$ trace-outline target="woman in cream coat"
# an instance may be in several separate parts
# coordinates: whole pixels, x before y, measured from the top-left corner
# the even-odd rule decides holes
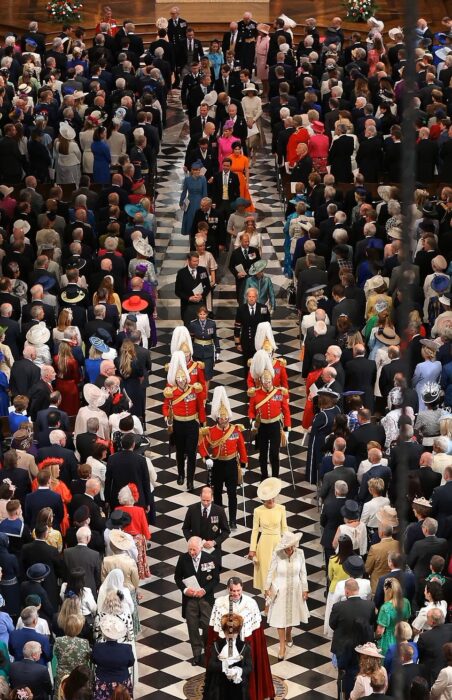
[[[257,496],[264,504],[256,508],[253,515],[253,528],[251,538],[250,550],[248,556],[254,563],[254,574],[253,585],[263,593],[266,589],[266,581],[274,549],[287,529],[286,516],[286,510],[284,506],[276,503],[275,500],[281,489],[281,480],[274,477],[266,478],[258,487]]]
[[[308,621],[309,613],[306,601],[308,597],[308,591],[307,574],[304,553],[298,546],[302,533],[291,533],[286,531],[274,551],[266,581],[266,597],[271,600],[267,617],[269,625],[276,627],[278,632],[280,646],[278,654],[278,660],[284,660],[286,645],[290,648],[293,644],[292,637],[292,627]]]

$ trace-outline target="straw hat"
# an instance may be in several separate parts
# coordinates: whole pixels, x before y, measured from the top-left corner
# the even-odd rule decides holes
[[[59,130],[59,134],[64,138],[70,141],[74,140],[76,136],[76,133],[72,126],[66,122],[61,122],[60,125]]]
[[[258,498],[262,501],[267,501],[275,498],[280,492],[282,487],[282,483],[280,479],[275,477],[269,477],[261,482],[257,489],[257,494]]]
[[[376,516],[379,522],[390,525],[394,527],[398,527],[399,523],[396,509],[388,505],[385,505],[377,511]]]
[[[396,334],[394,329],[386,327],[376,332],[375,337],[385,345],[391,346],[392,345],[399,345],[400,341],[400,337]]]
[[[65,302],[71,304],[76,304],[79,302],[84,300],[86,296],[86,292],[82,288],[75,284],[72,284],[67,286],[61,294],[61,299]]]
[[[270,25],[263,23],[258,23],[257,26],[257,31],[267,35],[270,33]]]
[[[42,346],[49,340],[50,336],[50,332],[43,321],[38,323],[30,328],[26,335],[26,339],[29,344],[36,346]]]
[[[368,642],[363,645],[358,645],[360,646],[355,647],[355,651],[360,654],[372,657],[377,658],[383,659],[385,657],[380,652],[380,651],[375,644],[371,642]]]
[[[275,546],[275,551],[282,551],[288,548],[293,547],[298,547],[299,542],[302,537],[302,532],[292,532],[286,531],[283,535],[279,543]]]
[[[110,544],[117,549],[122,551],[126,551],[130,549],[131,545],[131,541],[130,536],[126,533],[117,529],[115,529],[110,532]]]
[[[379,32],[381,33],[384,29],[384,23],[380,20],[379,20],[372,16],[366,22]]]
[[[149,258],[153,256],[153,251],[152,247],[146,240],[142,238],[137,238],[133,243],[133,249],[141,255],[145,257]]]
[[[402,240],[403,235],[402,230],[398,227],[394,227],[389,230],[387,234],[389,238],[397,240]]]
[[[437,269],[440,270],[446,270],[448,266],[448,264],[444,256],[440,255],[436,255],[432,260],[432,265],[434,264]],[[0,186],[0,190],[1,192],[1,188]]]
[[[127,631],[126,624],[119,618],[115,615],[108,614],[101,617],[99,624],[102,633],[105,638],[112,641],[116,641],[127,636]]]

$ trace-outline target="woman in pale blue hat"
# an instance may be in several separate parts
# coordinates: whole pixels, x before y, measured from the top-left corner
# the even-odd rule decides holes
[[[190,235],[192,232],[193,221],[196,213],[200,207],[201,199],[207,196],[207,183],[205,177],[200,173],[203,166],[202,161],[195,161],[191,166],[190,174],[185,177],[182,192],[180,198],[180,206],[184,211],[182,222],[181,233],[184,235]]]
[[[269,276],[265,276],[264,272],[267,266],[267,260],[258,260],[249,268],[249,275],[246,279],[243,291],[243,301],[245,301],[248,289],[252,288],[256,289],[258,293],[258,297],[257,301],[262,304],[268,305],[272,313],[276,306],[275,294],[274,291],[273,284]]]

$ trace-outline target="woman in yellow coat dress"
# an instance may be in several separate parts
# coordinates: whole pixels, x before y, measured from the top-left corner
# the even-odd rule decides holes
[[[254,561],[254,572],[253,587],[264,593],[267,576],[272,558],[273,551],[283,535],[287,531],[286,510],[284,506],[276,503],[275,499],[280,492],[282,486],[280,478],[271,477],[264,480],[258,487],[257,496],[264,503],[254,510],[250,549],[248,557]]]

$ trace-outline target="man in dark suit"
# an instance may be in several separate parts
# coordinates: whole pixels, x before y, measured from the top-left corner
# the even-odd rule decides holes
[[[348,487],[346,482],[336,481],[334,488],[334,496],[330,496],[323,504],[320,516],[320,524],[323,529],[322,531],[320,543],[324,550],[326,564],[328,564],[329,559],[334,553],[334,549],[332,545],[333,540],[339,525],[343,523],[343,517],[341,513],[341,509],[344,505],[348,492]]]
[[[48,700],[52,693],[52,684],[48,669],[39,663],[42,651],[41,643],[37,641],[29,641],[24,644],[22,651],[23,659],[15,661],[11,665],[9,673],[11,686],[13,689],[24,688],[29,688],[33,695],[32,696],[34,700]]]
[[[446,664],[443,651],[444,644],[452,642],[452,623],[444,623],[444,615],[439,609],[433,608],[427,612],[427,625],[432,628],[426,631],[421,634],[418,641],[419,663],[423,665],[426,671],[426,679],[431,687],[436,680],[440,671]]]
[[[183,41],[186,37],[188,22],[179,16],[179,8],[173,7],[171,10],[171,17],[168,21],[168,27],[167,32],[169,43],[173,45],[175,56],[176,67],[180,69],[183,65],[180,49]],[[179,78],[177,74],[174,86],[178,88],[179,82]]]
[[[182,528],[184,536],[187,541],[193,536],[199,537],[204,541],[203,548],[209,549],[213,547],[216,549],[211,554],[215,561],[219,572],[221,569],[221,559],[222,555],[221,546],[224,541],[230,536],[230,529],[224,508],[213,503],[213,494],[212,490],[208,485],[202,488],[200,496],[200,503],[195,503],[188,507]]]
[[[59,426],[64,432],[68,433],[70,429],[68,414],[60,409],[61,399],[62,401],[61,393],[58,391],[53,391],[50,396],[50,403],[49,407],[38,412],[34,426],[34,430],[38,440],[39,445],[50,444],[41,442],[42,433],[45,433],[49,427],[49,414],[52,412],[58,412]]]
[[[408,477],[413,480],[415,484],[420,484],[421,492],[418,494],[428,500],[430,500],[435,489],[440,486],[441,480],[441,474],[432,469],[432,461],[433,455],[429,452],[422,452],[418,458],[419,466],[417,469],[411,468],[411,462],[410,465],[410,469],[408,473]],[[391,466],[391,459],[389,462],[389,466]],[[393,449],[391,450],[391,458],[392,456]]]
[[[190,122],[189,126],[190,138],[203,133],[206,123],[211,123],[215,124],[215,120],[208,116],[209,108],[207,104],[201,102],[199,109],[199,115],[194,117]]]
[[[99,552],[89,547],[91,539],[91,529],[85,525],[77,529],[76,535],[77,541],[77,545],[64,550],[64,562],[68,572],[75,568],[83,568],[85,575],[85,585],[90,588],[95,599],[97,598],[97,591],[100,585],[101,577],[101,560]]]
[[[122,174],[116,173],[112,175],[112,184],[102,190],[99,196],[98,205],[99,209],[108,205],[108,195],[112,193],[118,194],[119,200],[119,205],[122,211],[125,205],[129,203],[128,195],[127,191],[123,187],[124,182]]]
[[[388,553],[388,564],[390,571],[379,578],[375,592],[374,599],[375,608],[379,609],[384,604],[384,583],[389,578],[396,578],[400,583],[404,592],[404,596],[411,602],[413,600],[415,591],[415,577],[413,573],[405,567],[403,555],[396,551]]]
[[[242,303],[243,297],[243,287],[250,268],[256,261],[260,260],[259,249],[249,246],[250,238],[249,234],[244,233],[241,238],[241,247],[235,248],[230,257],[229,269],[235,278],[236,288],[236,297],[238,304]],[[236,268],[241,264],[245,272],[238,272]]]
[[[353,347],[353,355],[354,359],[346,363],[345,368],[345,382],[344,387],[345,391],[352,391],[358,389],[364,393],[362,398],[364,407],[373,412],[374,408],[374,387],[376,376],[376,365],[375,361],[367,359],[365,355],[365,348],[363,344],[358,344]]]
[[[366,182],[378,182],[382,171],[383,159],[382,142],[374,125],[368,125],[365,130],[365,135],[358,148],[356,159],[358,167]]]
[[[18,321],[14,320],[12,317],[13,308],[11,304],[2,304],[0,307],[0,331],[3,330],[4,336],[4,340],[1,341],[10,348],[12,354],[15,361],[19,359],[22,353],[23,345],[21,331]]]
[[[50,570],[49,574],[44,580],[42,585],[46,591],[54,609],[58,609],[59,603],[59,588],[56,581],[65,577],[65,568],[63,560],[58,553],[57,549],[46,542],[46,537],[48,533],[48,527],[40,524],[35,527],[35,541],[24,545],[21,552],[23,569],[26,571],[29,567],[36,563],[46,564]]]
[[[12,367],[11,372],[9,388],[13,397],[17,395],[24,395],[29,397],[32,387],[40,381],[41,374],[40,370],[33,361],[36,356],[36,348],[29,346],[23,350],[23,357],[15,361]]]
[[[69,505],[69,515],[73,524],[75,521],[75,514],[81,506],[88,506],[90,523],[89,524],[90,528],[103,536],[106,525],[105,518],[99,506],[94,499],[99,495],[101,486],[100,480],[96,478],[91,478],[87,480],[84,494],[75,494],[72,499]]]
[[[367,443],[370,441],[377,441],[383,448],[386,438],[384,428],[380,425],[371,423],[371,412],[366,408],[358,409],[358,427],[354,430],[349,439],[346,452],[355,456],[356,460],[358,464],[367,458]]]
[[[329,163],[331,167],[331,173],[335,176],[336,182],[345,183],[353,181],[353,176],[351,164],[351,160],[354,150],[354,141],[351,135],[347,135],[347,126],[339,124],[336,128],[336,131],[339,135],[337,139],[333,141],[329,153]]]
[[[313,287],[320,285],[328,285],[328,273],[324,270],[317,268],[315,264],[315,259],[311,253],[306,256],[307,269],[301,271],[298,277],[297,284],[297,309],[302,310],[304,304],[306,292]]]
[[[22,629],[16,629],[11,632],[9,636],[9,651],[16,661],[22,661],[24,657],[24,646],[29,642],[38,642],[41,648],[39,653],[34,661],[45,667],[52,658],[52,651],[48,637],[36,631],[38,620],[37,608],[33,606],[27,606],[22,610],[20,615],[23,625]],[[39,564],[33,567],[33,575],[40,576],[42,573],[41,582],[44,577],[47,570],[45,566]]]
[[[390,130],[390,137],[385,139],[383,144],[384,160],[384,168],[389,181],[396,183],[400,182],[401,172],[402,145],[401,138],[401,127],[398,125],[393,125]]]
[[[238,37],[238,27],[237,22],[231,22],[229,26],[229,31],[224,33],[222,40],[222,49],[223,55],[225,58],[228,51],[234,51],[237,43]]]
[[[448,523],[452,515],[452,467],[447,466],[444,471],[443,478],[445,482],[444,486],[439,486],[433,491],[432,498],[432,506],[431,517],[436,519],[438,522],[438,533],[442,536],[447,537],[449,528]]]
[[[97,431],[99,430],[99,419],[92,417],[87,420],[87,431],[84,433],[79,433],[76,438],[76,447],[77,451],[80,456],[80,463],[85,464],[88,457],[93,455],[93,448],[98,439]]]
[[[237,174],[231,172],[231,168],[232,162],[230,158],[224,158],[222,166],[222,170],[214,175],[213,181],[211,187],[212,198],[217,208],[223,212],[225,216],[230,213],[230,204],[240,196],[240,182]]]
[[[204,99],[213,89],[212,80],[210,75],[203,75],[198,83],[195,83],[188,93],[187,98],[187,109],[190,122],[196,118],[198,108],[204,100]]]
[[[407,562],[416,577],[416,592],[417,600],[423,600],[424,582],[426,577],[430,572],[430,561],[432,556],[437,555],[445,557],[447,552],[447,540],[436,536],[438,528],[438,523],[434,518],[426,517],[422,524],[422,531],[424,538],[415,542],[412,547],[407,558]]]
[[[196,252],[191,252],[187,254],[188,264],[182,268],[177,272],[175,284],[175,294],[180,300],[180,306],[181,318],[184,322],[186,326],[195,318],[197,311],[201,305],[205,304],[205,300],[208,294],[211,290],[209,276],[206,268],[199,266],[199,254]],[[194,294],[193,292],[200,284],[202,287],[202,292]]]
[[[375,609],[373,601],[361,599],[359,595],[359,587],[356,579],[348,579],[345,583],[345,592],[346,600],[334,604],[330,616],[330,626],[333,630],[333,637],[331,647],[332,653],[336,655],[339,671],[343,671],[342,682],[342,688],[347,698],[352,689],[358,670],[358,657],[355,647],[374,640],[374,626],[376,618]]]
[[[400,680],[394,678],[401,676],[403,692],[402,697],[410,697],[411,683],[417,675],[425,678],[426,670],[424,665],[413,662],[414,649],[409,642],[403,642],[399,644],[400,664],[395,674],[391,674],[390,681],[388,688],[388,692],[395,696]],[[383,696],[374,693],[374,698],[377,700]]]
[[[40,470],[37,475],[38,490],[26,495],[24,507],[24,519],[30,530],[34,529],[39,511],[46,507],[50,507],[53,512],[53,526],[59,530],[64,516],[63,503],[60,494],[54,492],[49,488],[50,474],[47,470]]]
[[[198,537],[191,537],[187,543],[188,549],[187,553],[180,555],[175,570],[175,582],[182,593],[182,616],[186,619],[191,647],[193,652],[192,666],[203,665],[203,651],[206,647],[209,622],[214,600],[214,588],[219,580],[219,572],[213,557],[202,550],[202,540]],[[184,580],[196,576],[199,588],[186,587]],[[202,628],[202,635],[198,632]]]
[[[335,326],[340,315],[344,315],[348,317],[354,326],[359,327],[363,325],[364,320],[361,316],[357,302],[353,299],[345,296],[345,289],[342,284],[335,284],[332,290],[332,297],[335,303],[332,312],[331,325]]]
[[[148,513],[151,503],[151,497],[149,473],[145,457],[141,454],[134,452],[136,444],[134,434],[128,433],[122,436],[121,441],[122,449],[109,457],[107,463],[105,482],[105,499],[113,510],[119,504],[118,499],[119,490],[131,482],[135,484],[139,493],[139,498],[136,504],[143,507]]]
[[[53,367],[49,365],[41,365],[41,379],[36,382],[32,387],[28,395],[30,400],[29,407],[29,414],[32,420],[35,421],[37,416],[38,411],[48,408],[50,404],[50,396],[53,390],[52,383],[56,377],[56,373]]]
[[[66,447],[67,435],[62,429],[52,429],[49,435],[50,446],[46,447],[39,447],[37,457],[39,462],[49,457],[53,457],[57,459],[62,459],[63,463],[60,466],[60,478],[68,487],[71,482],[77,476],[78,462],[72,450]],[[54,411],[50,413],[50,418],[58,417],[58,412]]]
[[[355,471],[352,468],[344,466],[345,460],[345,454],[339,451],[335,451],[332,456],[333,464],[333,470],[324,475],[320,493],[321,501],[325,501],[329,498],[333,497],[335,492],[335,485],[337,481],[342,481],[346,483],[348,487],[348,498],[354,498],[358,485]]]
[[[270,316],[267,306],[257,302],[257,289],[251,288],[247,290],[245,303],[238,306],[236,314],[234,329],[234,341],[237,351],[242,354],[244,365],[246,379],[248,372],[248,360],[252,358],[255,352],[255,346],[254,342],[258,324],[264,321],[270,322]]]
[[[302,376],[305,380],[313,366],[313,360],[315,355],[324,356],[326,351],[331,344],[332,338],[324,321],[316,321],[312,329],[312,333],[308,333],[305,340],[305,347],[302,371]],[[324,360],[325,364],[326,366],[326,360]]]
[[[218,171],[218,156],[212,147],[209,143],[209,139],[205,136],[201,136],[198,141],[196,146],[187,150],[187,152],[184,163],[185,169],[186,167],[188,172],[191,169],[193,162],[200,161],[206,170],[205,177],[208,183]]]
[[[183,66],[190,66],[194,62],[199,62],[204,55],[203,47],[201,41],[195,38],[193,28],[188,27],[186,31],[186,38],[180,40],[179,44],[176,48],[176,56],[178,65]]]
[[[391,471],[389,467],[381,463],[383,455],[382,451],[377,448],[372,448],[368,450],[368,460],[372,466],[363,474],[361,484],[358,495],[358,500],[362,503],[368,502],[372,497],[368,489],[369,480],[376,478],[383,479],[385,487],[385,493],[381,495],[386,495],[391,478]]]
[[[396,374],[401,373],[405,374],[407,370],[407,363],[400,358],[400,349],[396,345],[388,347],[388,357],[390,361],[382,368],[379,381],[379,386],[382,397],[387,397],[389,393],[394,387],[394,378]]]

